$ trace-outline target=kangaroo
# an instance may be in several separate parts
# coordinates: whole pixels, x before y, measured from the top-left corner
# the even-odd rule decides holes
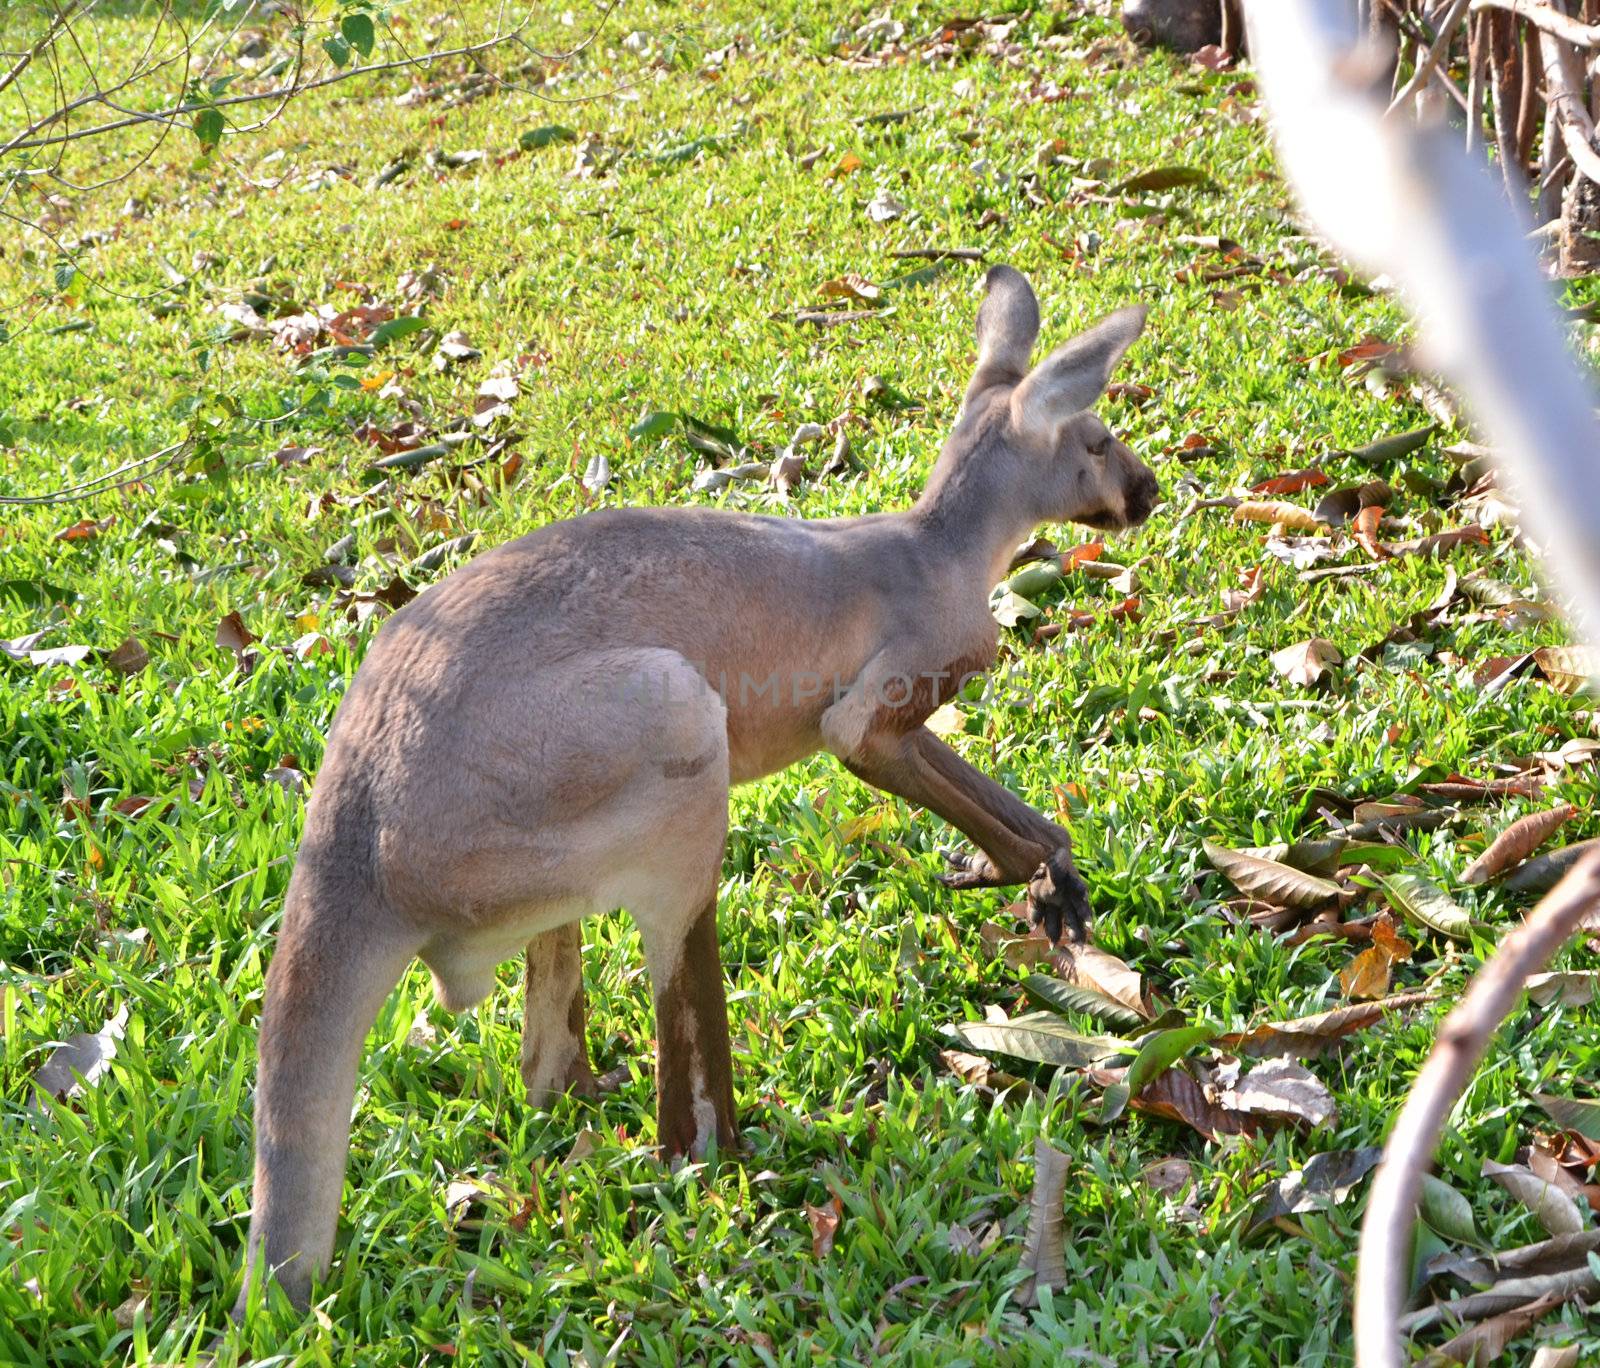
[[[1160,492],[1154,475],[1088,411],[1145,323],[1143,307],[1119,310],[1028,369],[1041,320],[1035,294],[1020,272],[1000,265],[988,271],[977,321],[977,363],[958,418],[919,500],[906,512],[812,521],[697,508],[604,510],[550,525],[478,557],[395,613],[378,634],[336,714],[314,790],[268,977],[260,1026],[254,1188],[241,1316],[255,1272],[271,1274],[302,1308],[333,1252],[360,1050],[382,1004],[415,957],[425,961],[441,1003],[458,1012],[488,996],[500,963],[526,948],[523,1074],[530,1102],[596,1087],[586,1052],[580,918],[626,907],[640,929],[657,1014],[658,1143],[670,1157],[735,1146],[738,1138],[716,908],[731,789],[824,748],[867,782],[935,812],[971,838],[975,851],[949,854],[944,883],[956,889],[1026,884],[1029,913],[1053,940],[1086,936],[1090,910],[1066,832],[973,768],[921,723],[996,658],[999,634],[986,600],[1018,544],[1043,522],[1071,520],[1113,530],[1143,522]]]

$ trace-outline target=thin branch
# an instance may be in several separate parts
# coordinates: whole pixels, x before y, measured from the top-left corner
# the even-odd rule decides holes
[[[1566,62],[1571,50],[1552,34],[1541,28],[1539,35],[1546,80],[1547,118],[1554,117],[1558,124],[1563,145],[1580,172],[1591,181],[1600,183],[1600,155],[1594,148],[1595,127],[1589,115],[1583,96],[1581,77],[1575,82]]]
[[[1451,45],[1457,29],[1465,18],[1471,0],[1453,0],[1451,8],[1440,21],[1433,40],[1419,61],[1411,76],[1390,103],[1388,112],[1391,116],[1426,85]],[[1453,83],[1448,83],[1453,91]]]
[[[40,506],[72,502],[126,487],[161,473],[183,459],[191,446],[191,440],[187,438],[158,451],[126,463],[116,469],[79,484],[36,495],[20,496],[0,496],[0,505],[19,506]],[[122,479],[116,479],[136,470],[141,473]],[[155,469],[144,469],[154,464]]]
[[[1586,49],[1600,47],[1600,26],[1581,23],[1535,0],[1471,0],[1471,8],[1473,12],[1489,9],[1501,10],[1523,19],[1540,30]]]
[[[1503,941],[1474,979],[1459,1005],[1449,1014],[1390,1134],[1371,1189],[1361,1235],[1355,1302],[1356,1357],[1363,1368],[1400,1368],[1407,1361],[1396,1327],[1409,1290],[1412,1240],[1424,1174],[1431,1163],[1452,1106],[1465,1089],[1499,1025],[1521,1000],[1526,978],[1542,970],[1589,916],[1600,910],[1600,855],[1599,851],[1581,860]]]
[[[36,58],[51,44],[58,33],[78,7],[77,0],[73,0],[65,8],[57,12],[46,31],[31,48],[23,52],[12,68],[0,78],[0,93],[2,93],[21,76]]]

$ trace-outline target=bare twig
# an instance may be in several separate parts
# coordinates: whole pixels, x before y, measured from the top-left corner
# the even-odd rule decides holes
[[[1571,49],[1550,32],[1540,29],[1539,41],[1544,64],[1547,92],[1547,119],[1554,118],[1558,124],[1563,146],[1580,172],[1590,180],[1600,183],[1600,155],[1593,147],[1595,128],[1584,102],[1581,76],[1570,69]]]
[[[192,445],[188,438],[134,460],[90,480],[37,495],[19,496],[0,496],[0,505],[21,506],[41,506],[73,502],[129,486],[157,475],[177,464],[187,456]]]
[[[1440,21],[1432,42],[1419,59],[1415,70],[1391,101],[1388,112],[1394,114],[1427,85],[1451,45],[1457,29],[1465,18],[1471,0],[1453,0],[1451,7]],[[1456,90],[1452,82],[1449,89]]]
[[[1521,999],[1525,979],[1541,970],[1573,935],[1586,915],[1600,909],[1600,852],[1582,860],[1503,942],[1475,977],[1460,1004],[1449,1014],[1392,1130],[1370,1194],[1362,1231],[1355,1304],[1356,1357],[1363,1368],[1400,1368],[1405,1361],[1396,1328],[1408,1292],[1411,1242],[1423,1177],[1439,1141],[1451,1107],[1464,1090],[1498,1026]]]
[[[1471,8],[1474,13],[1490,9],[1500,10],[1525,20],[1540,30],[1583,48],[1600,48],[1600,25],[1584,24],[1536,0],[1471,0]]]

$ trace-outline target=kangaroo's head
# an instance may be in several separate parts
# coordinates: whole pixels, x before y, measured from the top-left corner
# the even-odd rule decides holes
[[[1111,531],[1137,525],[1147,518],[1160,493],[1155,475],[1088,409],[1103,393],[1115,365],[1141,332],[1147,311],[1141,305],[1118,310],[1028,368],[1041,323],[1037,298],[1025,277],[1010,266],[995,266],[985,277],[986,294],[977,317],[978,364],[966,393],[959,433],[965,428],[968,442],[986,449],[984,459],[1013,463],[1037,522],[1073,521]]]

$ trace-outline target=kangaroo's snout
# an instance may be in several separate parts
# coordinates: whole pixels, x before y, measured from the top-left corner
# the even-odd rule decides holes
[[[1146,521],[1161,494],[1160,486],[1154,474],[1147,468],[1141,465],[1126,490],[1124,499],[1125,515],[1129,526],[1136,526]]]

